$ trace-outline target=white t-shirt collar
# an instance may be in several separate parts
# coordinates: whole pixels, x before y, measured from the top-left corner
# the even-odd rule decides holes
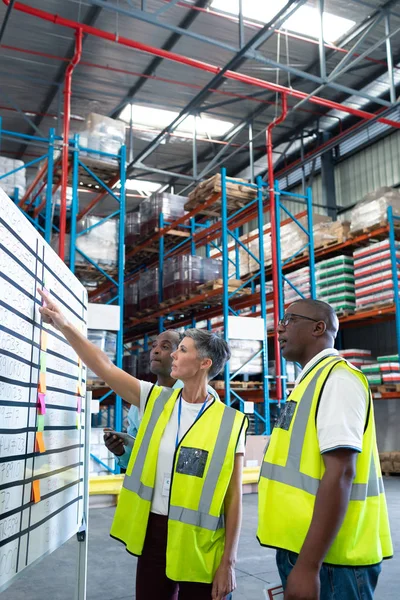
[[[306,373],[311,369],[322,359],[328,356],[333,355],[339,355],[338,351],[334,348],[329,348],[323,350],[316,355],[309,361],[306,364],[303,369],[298,376],[295,381],[295,385],[299,385],[298,384]]]

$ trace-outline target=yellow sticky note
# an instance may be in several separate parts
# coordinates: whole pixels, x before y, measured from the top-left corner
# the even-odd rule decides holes
[[[77,388],[78,386],[77,392],[79,396],[83,396],[82,389],[82,385],[81,381],[78,381],[78,385]]]
[[[41,349],[45,352],[47,351],[48,339],[48,332],[44,330],[42,330],[41,335]]]
[[[41,350],[40,357],[40,371],[44,373],[46,372],[46,368],[47,356],[46,352],[42,351]]]
[[[32,482],[31,499],[34,503],[36,503],[40,502],[41,497],[40,492],[40,480],[36,480]]]
[[[44,372],[40,372],[39,377],[39,392],[45,394],[46,394],[46,373]]]
[[[77,413],[76,418],[76,428],[79,430],[81,430],[81,422],[80,415],[81,414]]]
[[[43,432],[38,432],[36,433],[35,442],[35,451],[41,453],[46,451],[45,445],[43,437]]]

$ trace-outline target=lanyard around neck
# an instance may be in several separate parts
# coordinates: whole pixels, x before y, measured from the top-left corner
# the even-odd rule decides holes
[[[182,392],[181,392],[179,397],[178,410],[178,426],[176,438],[176,448],[178,447],[179,443],[179,436],[181,420],[182,406]],[[204,411],[206,406],[209,394],[208,392],[207,395],[198,413],[194,422],[195,423],[199,419],[201,415]]]

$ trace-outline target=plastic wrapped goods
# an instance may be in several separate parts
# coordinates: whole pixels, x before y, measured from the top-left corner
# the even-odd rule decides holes
[[[104,352],[105,352],[112,362],[114,362],[116,358],[116,352],[117,334],[115,333],[103,330],[88,330],[88,339],[99,348]],[[98,379],[97,375],[92,371],[88,367],[87,372],[87,379]]]
[[[113,119],[96,113],[90,113],[86,121],[85,130],[82,134],[81,144],[86,146],[91,149],[116,155],[118,155],[121,147],[125,142],[125,125],[122,121]],[[98,154],[89,153],[88,156],[108,163],[115,164],[117,163],[116,159]]]
[[[88,256],[88,257],[101,266],[111,268],[117,266],[118,252],[118,219],[109,219],[84,234],[76,237],[76,247]],[[93,216],[89,216],[77,222],[77,233],[81,232],[94,225],[101,222],[101,218]],[[69,259],[70,251],[70,235],[66,234],[65,256]],[[75,259],[77,264],[88,264],[78,251],[76,253]],[[58,249],[58,234],[52,238],[51,246],[55,249]]]
[[[222,278],[222,261],[217,259],[207,258],[189,255],[173,256],[165,262],[164,266],[163,281],[163,299],[166,300],[188,295],[196,292],[199,285]]]
[[[123,358],[123,365],[122,367],[124,371],[125,371],[134,377],[137,377],[138,367],[138,358],[137,356],[133,354],[128,354],[130,355],[125,355]]]
[[[151,268],[141,273],[139,279],[139,310],[151,309],[156,310],[159,304],[159,272],[158,268]]]
[[[148,237],[158,230],[159,226],[159,217],[161,213],[163,214],[164,222],[170,223],[181,217],[185,214],[184,206],[187,200],[186,197],[164,193],[154,193],[140,204],[140,230],[142,239]]]
[[[140,282],[136,281],[132,283],[128,283],[125,287],[124,296],[124,302],[125,306],[124,308],[126,318],[136,317],[139,309],[139,283]]]
[[[11,172],[25,165],[23,161],[0,156],[0,186],[9,197],[14,198],[16,188],[18,192],[18,197],[20,200],[26,191],[26,169],[24,168],[10,175]]]
[[[236,371],[254,355],[261,350],[261,342],[253,340],[230,340],[229,343],[231,351],[231,357],[229,363],[230,374]],[[253,360],[252,360],[240,370],[240,375],[254,375],[262,372],[262,356],[260,355]]]
[[[126,214],[125,225],[125,244],[128,246],[134,246],[139,243],[140,239],[140,211],[133,211]]]
[[[372,228],[380,224],[387,224],[387,208],[392,205],[394,215],[400,215],[400,192],[396,189],[388,187],[383,187],[368,195],[364,199],[353,208],[351,212],[351,225],[350,230],[352,234],[363,231],[365,229]]]

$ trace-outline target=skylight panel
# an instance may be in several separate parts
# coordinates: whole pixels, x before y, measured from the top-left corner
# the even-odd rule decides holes
[[[282,28],[314,38],[318,39],[319,25],[319,13],[318,9],[307,5],[303,5],[297,10],[283,23]],[[260,0],[245,0],[243,3],[243,15],[245,19],[266,23],[272,19],[286,4],[286,0],[273,0],[260,2]],[[326,42],[334,42],[340,38],[355,25],[354,21],[324,11],[323,15],[324,37]],[[239,0],[213,0],[211,4],[211,8],[236,16],[239,14]]]
[[[179,113],[174,111],[148,106],[137,105],[135,104],[132,109],[132,121],[134,126],[144,126],[160,130],[162,130],[178,117]],[[204,116],[200,115],[197,119],[196,124],[196,129],[198,136],[207,137],[207,136],[218,137],[224,136],[233,126],[232,122]],[[193,134],[195,125],[195,116],[189,115],[180,122],[176,129],[177,132]],[[131,105],[127,105],[121,112],[118,118],[130,124],[131,112]]]

